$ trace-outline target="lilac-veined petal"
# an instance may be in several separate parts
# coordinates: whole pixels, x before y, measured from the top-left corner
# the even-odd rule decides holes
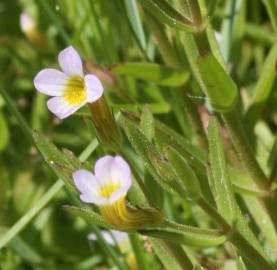
[[[109,155],[107,155],[97,160],[95,164],[95,170],[94,168],[95,175],[102,187],[107,185],[107,184],[111,183],[112,179],[111,178],[111,166],[113,161],[113,157]]]
[[[23,32],[27,32],[34,29],[36,25],[35,24],[34,20],[25,12],[22,12],[20,15],[20,26]]]
[[[104,186],[111,182],[116,183],[120,183],[122,188],[123,187],[127,187],[127,190],[131,185],[132,184],[131,177],[131,172],[128,164],[122,157],[118,156],[113,157],[108,155],[99,159],[95,164],[95,175],[99,182],[101,182],[101,186]]]
[[[68,75],[72,76],[77,75],[82,77],[83,75],[83,71],[82,62],[80,57],[76,50],[71,46],[69,46],[60,52],[58,56],[58,60],[62,70]]]
[[[99,99],[103,94],[104,90],[103,86],[101,82],[98,78],[97,76],[89,74],[85,76],[85,82],[87,93],[87,102],[90,103],[91,103]]]
[[[47,95],[54,96],[62,96],[68,82],[68,76],[64,73],[56,69],[48,68],[50,69],[44,69],[39,72],[34,79],[34,85],[37,90]]]
[[[116,201],[122,197],[126,195],[129,188],[125,187],[123,187],[113,192],[108,199],[110,204],[114,203]]]
[[[99,185],[97,182],[96,178],[93,173],[90,172],[84,169],[80,169],[80,170],[75,171],[72,176],[75,184],[78,189],[81,193],[88,193],[97,194],[99,190]]]
[[[47,106],[50,111],[56,115],[59,119],[63,119],[67,117],[75,112],[84,105],[84,103],[77,105],[71,105],[66,102],[63,97],[53,97],[47,101]]]
[[[113,182],[117,182],[121,183],[121,186],[129,189],[132,183],[131,174],[130,168],[127,162],[120,156],[115,156],[113,162],[111,170],[111,174],[112,180]]]
[[[108,199],[104,197],[93,194],[83,193],[80,196],[80,198],[83,202],[96,204],[97,205],[106,205],[108,203]]]

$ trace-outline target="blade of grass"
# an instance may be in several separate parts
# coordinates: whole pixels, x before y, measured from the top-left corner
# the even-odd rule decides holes
[[[49,1],[39,0],[39,2],[42,7],[45,11],[49,18],[53,23],[56,27],[61,36],[67,46],[71,44],[71,39],[69,35],[66,31],[63,25],[61,20],[55,13],[52,8],[50,4],[51,2]]]
[[[135,233],[130,233],[129,236],[130,241],[134,252],[135,254],[138,267],[138,269],[148,269],[147,262],[146,263],[145,253],[142,247],[142,245],[140,241],[139,235]]]

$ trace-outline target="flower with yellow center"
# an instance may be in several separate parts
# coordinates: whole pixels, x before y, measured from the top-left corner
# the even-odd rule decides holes
[[[20,19],[19,24],[20,22],[20,27],[22,31],[31,42],[40,47],[44,47],[45,46],[45,42],[44,38],[42,34],[39,30],[37,25],[33,18],[25,12],[22,12],[20,15]]]
[[[124,232],[113,230],[109,230],[111,231],[101,231],[102,236],[109,245],[114,246],[118,245],[119,248],[121,252],[127,255],[126,258],[127,262],[131,270],[137,270],[138,268],[135,256],[132,250],[128,235],[126,232]],[[88,236],[88,240],[92,241],[96,241],[97,237],[95,233],[90,233]]]
[[[99,79],[95,75],[89,74],[84,76],[81,58],[75,49],[71,45],[59,53],[58,60],[61,67],[62,71],[51,68],[44,69],[37,74],[34,80],[34,84],[37,90],[45,94],[53,97],[47,101],[47,108],[59,118],[63,119],[72,114],[84,105],[88,103],[91,103],[99,99],[103,94],[104,89]]]
[[[80,198],[83,202],[96,204],[99,208],[101,213],[110,224],[119,229],[130,229],[143,227],[144,225],[151,226],[160,222],[162,218],[159,212],[149,210],[137,209],[126,205],[126,195],[132,183],[130,167],[122,157],[118,156],[113,157],[108,155],[101,158],[95,163],[95,174],[83,169],[77,171],[73,173],[74,182],[77,188],[81,192]]]

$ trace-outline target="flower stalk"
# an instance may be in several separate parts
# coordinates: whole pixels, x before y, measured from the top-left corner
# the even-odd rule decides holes
[[[221,112],[223,118],[230,132],[232,142],[237,152],[239,157],[250,176],[259,188],[266,189],[268,180],[254,156],[246,136],[245,131],[239,118],[236,111],[237,107],[235,103],[237,94],[232,81],[227,74],[227,72],[221,67],[220,69],[220,63],[214,59],[213,64],[218,67],[217,69],[219,76],[218,75],[219,80],[216,81],[215,76],[210,76],[210,79],[216,83],[220,82],[220,78],[225,77],[230,79],[227,80],[228,84],[222,83],[218,89],[223,89],[217,93],[219,94],[214,93],[212,88],[208,89],[211,84],[213,86],[211,81],[203,79],[206,89],[208,97],[211,99],[211,104],[214,110]],[[196,33],[192,33],[199,53],[198,63],[198,67],[205,69],[202,64],[207,55],[213,55],[208,39],[206,30]],[[202,25],[202,17],[198,1],[191,0],[187,0],[190,8],[195,25]],[[222,108],[220,107],[222,104],[221,100],[230,100],[230,97],[234,97],[234,101]],[[202,74],[204,74],[203,70]]]
[[[145,13],[149,27],[152,31],[159,46],[160,51],[163,59],[166,64],[170,66],[178,68],[183,67],[183,65],[181,61],[169,40],[164,28],[154,17],[145,10]],[[187,94],[188,90],[186,87],[181,87],[181,91],[184,93],[183,98],[184,96],[185,109],[188,114],[189,121],[194,128],[197,142],[200,147],[204,149],[208,148],[207,138],[206,138],[201,119],[199,113],[195,104]]]

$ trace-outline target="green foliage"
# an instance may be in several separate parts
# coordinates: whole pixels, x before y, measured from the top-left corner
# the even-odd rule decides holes
[[[275,0],[251,1],[233,0],[83,0],[77,1],[24,0],[20,1],[2,1],[0,7],[0,269],[36,270],[141,269],[172,269],[277,270],[277,231],[276,198],[277,160],[276,156],[277,108],[276,80],[277,38],[277,4]],[[68,45],[73,45],[83,59],[85,72],[98,76],[104,86],[106,103],[97,102],[83,108],[63,121],[55,118],[45,105],[49,97],[35,90],[33,78],[43,68],[58,68],[57,54]],[[132,173],[132,185],[126,196],[127,215],[118,208],[115,214],[123,217],[123,224],[135,216],[140,219],[129,228],[111,225],[99,206],[82,202],[72,177],[73,172],[82,168],[93,172],[96,160],[105,155],[121,155],[128,163]],[[20,28],[20,13],[23,11],[32,17],[35,26],[33,34]],[[117,239],[113,245],[106,238],[106,233],[114,238],[116,228],[129,235],[123,246]]]
[[[181,86],[187,82],[189,78],[189,73],[181,69],[174,69],[169,67],[156,64],[152,63],[122,63],[124,64],[119,64],[113,67],[112,66],[112,70],[115,74],[131,76],[137,79],[139,79],[154,83],[162,86],[175,87]]]

